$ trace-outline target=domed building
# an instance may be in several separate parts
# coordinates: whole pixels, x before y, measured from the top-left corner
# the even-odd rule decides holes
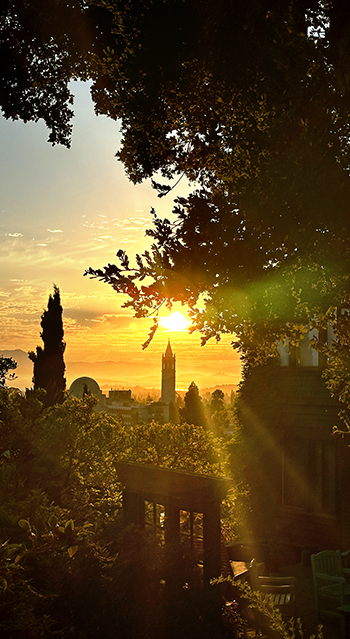
[[[92,378],[84,376],[76,379],[70,386],[70,394],[81,399],[84,393],[84,390],[86,387],[91,394],[98,398],[100,407],[104,405],[105,401],[105,397],[102,392],[97,382]]]

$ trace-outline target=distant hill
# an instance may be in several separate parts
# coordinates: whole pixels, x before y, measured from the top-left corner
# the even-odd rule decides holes
[[[218,389],[222,390],[225,394],[230,395],[232,390],[235,394],[237,391],[237,384],[229,384],[225,383],[221,384],[220,383],[214,386],[200,388],[201,395],[205,395],[207,393],[212,393],[216,390]]]

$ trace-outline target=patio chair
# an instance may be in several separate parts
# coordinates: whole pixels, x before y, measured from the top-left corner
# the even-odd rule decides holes
[[[335,551],[325,550],[311,556],[311,560],[315,592],[316,608],[317,617],[320,619],[321,614],[330,617],[340,617],[340,612],[335,609],[340,606],[350,603],[350,583],[349,585],[350,572],[350,568],[344,568],[342,562],[342,556],[339,550]]]
[[[296,578],[291,576],[274,577],[260,576],[258,573],[258,564],[254,558],[249,565],[249,576],[252,589],[273,597],[274,604],[279,610],[283,618],[288,619],[286,618],[296,617],[295,602]]]

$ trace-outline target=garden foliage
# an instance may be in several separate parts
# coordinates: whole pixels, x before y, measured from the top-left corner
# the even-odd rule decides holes
[[[3,639],[35,639],[54,635],[60,638],[91,639],[100,636],[113,639],[117,636],[144,637],[189,637],[224,636],[233,630],[240,637],[240,620],[237,611],[229,623],[218,615],[211,596],[202,594],[200,570],[187,544],[174,545],[171,553],[165,553],[162,538],[149,531],[123,530],[121,514],[121,490],[114,462],[118,459],[218,475],[227,474],[227,455],[219,441],[211,433],[197,426],[161,424],[138,425],[127,430],[114,419],[95,410],[96,399],[87,392],[81,400],[70,396],[61,404],[45,407],[45,391],[27,390],[25,396],[12,388],[0,390],[0,630]],[[234,518],[235,490],[226,508],[227,518]]]

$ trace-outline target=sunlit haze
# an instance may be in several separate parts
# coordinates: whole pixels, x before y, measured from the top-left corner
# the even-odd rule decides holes
[[[48,132],[43,124],[15,122],[0,119],[1,144],[0,207],[0,352],[15,350],[29,351],[42,344],[40,337],[40,318],[55,283],[59,287],[64,314],[67,375],[68,386],[78,375],[92,375],[100,383],[126,386],[136,384],[160,388],[160,359],[169,338],[177,358],[177,386],[185,389],[193,379],[200,387],[221,384],[236,384],[240,377],[240,362],[230,345],[232,338],[227,335],[219,344],[211,343],[201,348],[199,334],[190,335],[186,329],[189,321],[184,308],[174,308],[172,313],[161,312],[160,328],[147,350],[142,351],[142,343],[146,340],[152,321],[134,319],[129,309],[122,308],[123,296],[118,295],[107,285],[82,276],[88,266],[96,268],[115,261],[117,249],[124,248],[132,256],[149,246],[149,239],[143,233],[151,222],[150,210],[153,205],[159,215],[171,216],[172,197],[189,193],[189,186],[183,179],[168,198],[159,199],[149,182],[135,186],[128,181],[122,166],[115,157],[120,138],[118,123],[94,114],[87,84],[75,83],[74,88],[76,99],[72,148],[68,149],[47,143]],[[31,365],[28,359],[22,368],[17,385],[30,385]]]

